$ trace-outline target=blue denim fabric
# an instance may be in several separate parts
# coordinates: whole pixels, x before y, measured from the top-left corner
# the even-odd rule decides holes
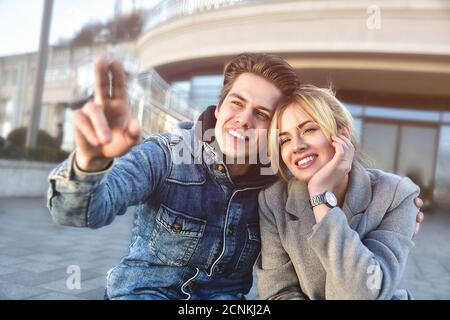
[[[264,185],[247,188],[238,188],[233,184],[223,163],[217,156],[210,145],[196,138],[193,122],[182,122],[174,132],[151,136],[133,149],[126,155],[115,160],[109,169],[99,173],[82,173],[73,164],[73,154],[64,162],[52,171],[49,177],[48,207],[55,222],[64,225],[96,229],[112,223],[116,215],[123,215],[129,206],[136,206],[128,256],[122,259],[120,264],[107,273],[107,298],[113,299],[241,299],[250,290],[252,283],[252,268],[260,250],[260,241],[257,204],[258,192]],[[191,164],[180,163],[184,160],[191,159]]]

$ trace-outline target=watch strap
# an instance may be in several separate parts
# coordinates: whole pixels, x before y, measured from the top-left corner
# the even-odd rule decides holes
[[[315,196],[314,196],[310,198],[310,203],[312,207],[318,206],[318,205],[322,204],[326,204],[325,195],[326,192],[323,193]]]

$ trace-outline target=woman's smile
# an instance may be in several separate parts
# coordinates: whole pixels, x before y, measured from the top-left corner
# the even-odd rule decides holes
[[[315,163],[318,156],[317,154],[308,154],[301,157],[299,157],[294,160],[294,164],[297,169],[302,170],[306,169],[310,167]]]

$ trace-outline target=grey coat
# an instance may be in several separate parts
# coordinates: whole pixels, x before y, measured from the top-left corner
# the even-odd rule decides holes
[[[259,193],[261,239],[262,243],[261,256],[257,263],[258,288],[261,299],[408,299],[407,290],[397,290],[404,271],[409,251],[413,247],[412,236],[415,228],[417,211],[413,199],[419,195],[419,188],[408,178],[404,178],[375,169],[366,169],[358,163],[354,163],[350,176],[348,189],[342,210],[339,206],[330,210],[320,223],[316,224],[312,208],[309,203],[309,196],[306,184],[292,178],[288,183],[280,181]]]

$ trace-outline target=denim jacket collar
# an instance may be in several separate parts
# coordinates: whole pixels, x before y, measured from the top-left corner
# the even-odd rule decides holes
[[[179,123],[174,131],[175,135],[181,137],[196,163],[202,163],[206,165],[210,173],[215,176],[220,183],[240,188],[262,188],[276,181],[277,177],[273,175],[260,175],[260,165],[255,165],[251,167],[247,174],[233,181],[229,175],[227,166],[224,162],[224,158],[220,151],[219,147],[214,138],[207,140],[204,139],[206,130],[215,128],[216,120],[214,114],[215,106],[209,106],[202,114],[196,123],[189,121],[183,121]]]

